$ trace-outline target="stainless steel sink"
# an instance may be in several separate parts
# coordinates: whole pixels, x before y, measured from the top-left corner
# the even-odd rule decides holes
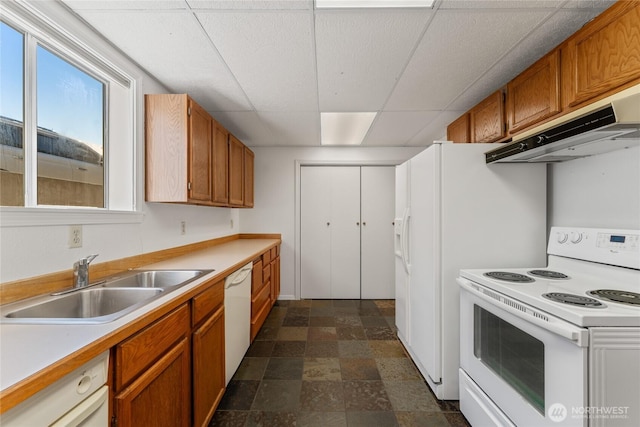
[[[65,320],[76,324],[75,319],[91,320],[85,323],[101,323],[114,320],[142,305],[164,291],[163,289],[123,288],[91,288],[80,290],[40,301],[33,301],[33,304],[2,314],[5,319],[31,320],[27,323],[66,323]]]
[[[99,286],[106,287],[122,287],[145,288],[168,288],[186,284],[206,273],[213,270],[134,270],[124,274],[108,279]]]
[[[155,299],[213,271],[214,270],[134,270],[108,277],[85,288],[69,290],[54,294],[36,297],[0,306],[0,323],[72,324],[85,324],[110,322],[145,305]]]

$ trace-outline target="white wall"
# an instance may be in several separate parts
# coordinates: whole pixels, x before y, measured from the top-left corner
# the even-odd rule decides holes
[[[550,226],[569,226],[632,229],[640,229],[640,146],[562,163],[549,165],[548,222]]]
[[[142,202],[141,206],[144,216],[142,222],[127,224],[83,224],[83,248],[68,249],[68,225],[52,225],[9,227],[0,227],[0,283],[71,269],[73,262],[81,257],[94,253],[101,254],[95,262],[102,262],[219,237],[239,233],[239,216],[236,209],[162,204],[149,204]],[[45,9],[48,16],[55,16],[56,20],[82,40],[131,74],[138,77],[136,147],[138,169],[136,173],[138,198],[144,199],[144,135],[143,94],[148,93],[166,93],[167,89],[73,17],[56,3],[46,2],[38,6]],[[186,221],[186,235],[180,235],[180,221]]]
[[[281,299],[292,299],[295,295],[295,226],[296,162],[324,163],[337,164],[343,163],[356,164],[399,164],[424,149],[424,147],[407,147],[401,148],[311,147],[307,148],[299,147],[251,147],[255,154],[255,200],[254,209],[240,210],[241,232],[281,233],[282,237],[281,256]]]

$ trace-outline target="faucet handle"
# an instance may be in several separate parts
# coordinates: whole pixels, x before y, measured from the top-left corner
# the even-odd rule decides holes
[[[91,254],[93,255],[89,255],[86,257],[82,258],[76,262],[75,261],[74,266],[87,266],[100,254]]]
[[[95,258],[99,256],[99,254],[94,254],[87,256],[85,259],[85,261],[87,265],[91,263]]]

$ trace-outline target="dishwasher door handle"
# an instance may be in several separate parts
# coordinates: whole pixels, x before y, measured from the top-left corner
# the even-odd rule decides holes
[[[233,286],[235,286],[241,284],[247,277],[252,271],[252,264],[249,264],[244,267],[235,273],[235,277],[231,278],[233,279],[225,283],[225,288],[228,289]]]

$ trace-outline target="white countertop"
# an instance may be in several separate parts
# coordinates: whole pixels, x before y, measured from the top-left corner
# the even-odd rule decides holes
[[[69,325],[48,325],[0,324],[0,390],[4,390],[22,381],[77,351],[115,332],[135,320],[216,276],[224,277],[253,259],[271,245],[278,243],[279,239],[240,239],[168,260],[144,266],[143,269],[214,269],[215,271],[165,295],[134,311],[112,322],[101,324]]]

